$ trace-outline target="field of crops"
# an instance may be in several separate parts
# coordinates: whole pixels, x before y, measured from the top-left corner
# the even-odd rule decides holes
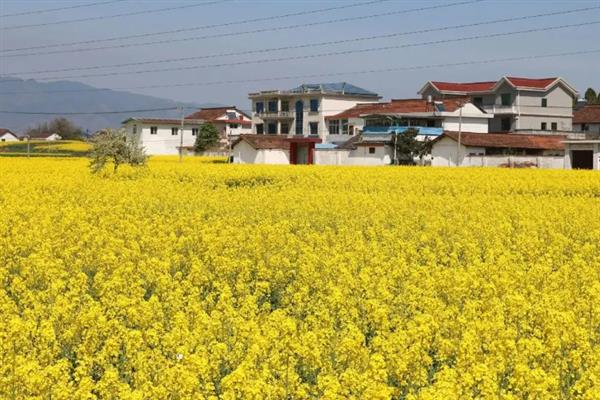
[[[29,144],[29,156],[57,156],[61,157],[72,156],[85,156],[90,150],[90,146],[87,142],[72,140],[44,141],[43,140],[32,140],[28,143],[25,141],[18,141],[0,142],[0,157],[14,156],[19,157],[28,155],[28,146]]]
[[[301,166],[240,166],[189,159],[182,165],[174,159],[153,159],[147,168],[92,176],[84,159],[0,158],[0,398],[202,399],[600,399],[600,175],[594,172],[484,169],[441,169],[402,167],[356,168]]]

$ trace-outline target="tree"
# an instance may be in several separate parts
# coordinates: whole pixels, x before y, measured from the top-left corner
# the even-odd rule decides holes
[[[397,160],[399,164],[415,165],[414,158],[421,158],[430,152],[431,146],[430,141],[421,141],[417,139],[419,132],[419,130],[415,128],[408,128],[404,133],[396,134],[395,141]]]
[[[49,134],[56,133],[66,140],[78,140],[82,138],[83,131],[80,127],[76,126],[73,122],[66,118],[62,117],[58,117],[48,122],[43,122],[38,124],[34,127],[30,128],[26,131],[26,135],[33,137],[39,136],[43,134]]]
[[[90,153],[91,160],[90,167],[93,173],[101,171],[107,163],[112,162],[115,173],[121,164],[128,164],[134,166],[141,166],[146,164],[148,158],[143,148],[136,143],[128,139],[124,130],[118,130],[106,129],[97,135],[91,140],[92,144],[92,149]]]
[[[599,100],[597,94],[593,88],[588,88],[586,91],[584,96],[587,102],[587,104],[599,104],[598,100]]]
[[[201,127],[195,142],[195,146],[194,147],[196,152],[202,152],[207,150],[217,144],[220,138],[219,134],[216,128],[213,124],[209,123],[204,123]]]

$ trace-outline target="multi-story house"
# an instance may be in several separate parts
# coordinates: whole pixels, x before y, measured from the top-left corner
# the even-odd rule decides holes
[[[252,120],[254,134],[262,134],[318,137],[325,142],[348,139],[339,129],[331,133],[324,117],[335,114],[352,107],[359,103],[367,103],[378,102],[380,98],[378,94],[347,83],[336,83],[304,84],[290,90],[282,90],[264,91],[248,94],[252,104],[253,115]]]
[[[596,134],[600,135],[600,105],[586,105],[580,108],[579,108],[574,111],[573,126],[573,131],[578,132],[582,132],[592,134]]]
[[[428,81],[418,93],[425,99],[442,99],[460,96],[467,96],[471,97],[473,104],[494,115],[489,124],[489,132],[540,133],[545,134],[568,132],[572,131],[573,107],[573,100],[577,98],[577,91],[562,78],[546,78],[538,79],[511,77],[503,77],[496,81],[462,83],[450,82]]]
[[[181,119],[167,118],[142,118],[134,117],[124,120],[122,124],[127,134],[141,145],[149,155],[179,155],[181,143],[186,152],[193,148],[198,134],[202,125],[208,123],[214,124],[220,134],[220,139],[217,150],[224,150],[241,134],[251,133],[251,121],[250,117],[233,106],[227,107],[203,108],[185,117],[183,121],[183,132],[181,128]]]

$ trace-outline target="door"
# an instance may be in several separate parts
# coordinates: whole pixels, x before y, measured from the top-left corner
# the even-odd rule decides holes
[[[299,144],[296,148],[296,164],[308,164],[309,160],[308,161],[308,156],[309,146],[306,144]]]
[[[593,169],[593,150],[573,150],[571,155],[572,163],[572,169]]]

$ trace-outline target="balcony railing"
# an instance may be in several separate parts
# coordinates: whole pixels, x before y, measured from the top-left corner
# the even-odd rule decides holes
[[[294,112],[290,111],[265,111],[261,112],[255,112],[255,116],[256,116],[262,119],[287,118],[292,119],[294,116]]]
[[[486,112],[494,114],[518,114],[517,107],[513,105],[484,105],[482,106],[481,106]]]

